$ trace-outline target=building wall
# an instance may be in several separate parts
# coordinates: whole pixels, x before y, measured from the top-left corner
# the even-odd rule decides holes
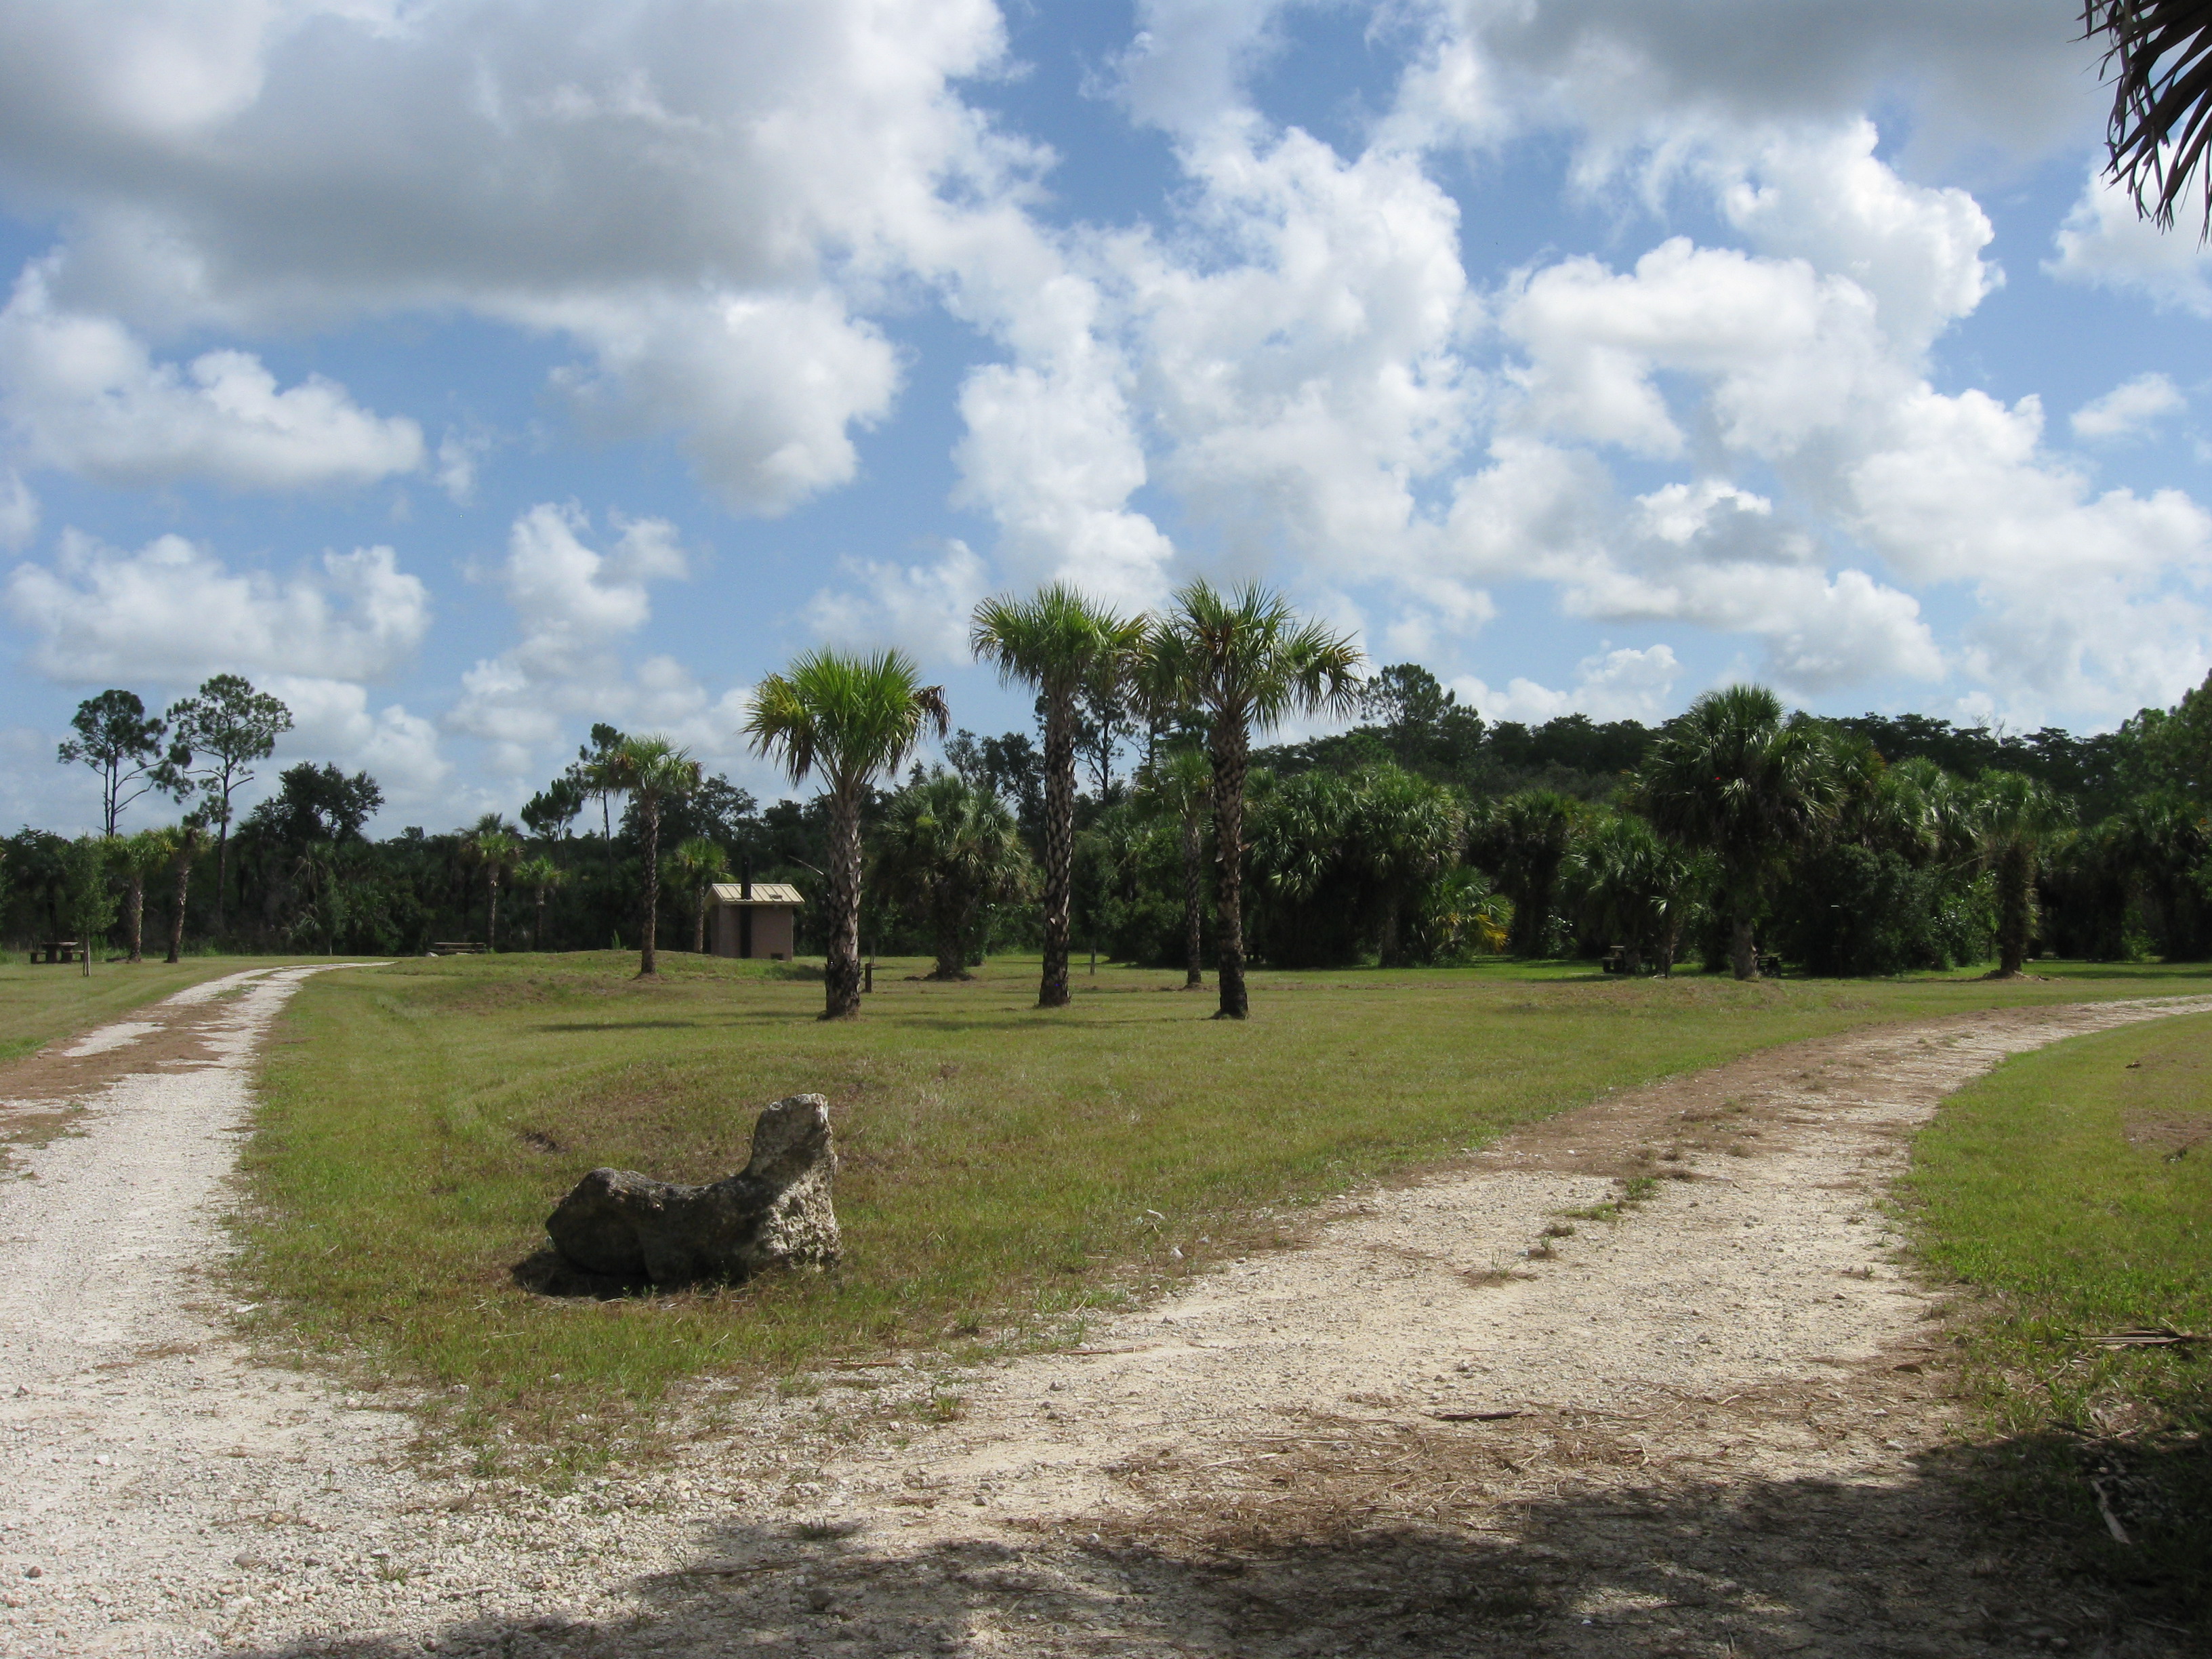
[[[750,957],[790,960],[794,953],[794,909],[784,905],[756,905],[750,907],[717,904],[710,913],[709,943],[712,954],[726,958],[740,957],[741,911],[750,908],[752,921]]]
[[[756,907],[753,930],[753,953],[756,957],[768,957],[788,961],[794,954],[794,910],[787,906]]]

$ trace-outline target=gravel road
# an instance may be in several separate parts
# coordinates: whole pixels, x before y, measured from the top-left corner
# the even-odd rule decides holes
[[[563,1492],[424,1475],[404,1461],[409,1419],[349,1400],[319,1377],[258,1365],[226,1332],[222,1225],[257,1045],[310,968],[216,980],[0,1075],[18,1139],[0,1199],[0,1654],[1304,1654],[2170,1652],[2160,1635],[1978,1549],[1942,1460],[1955,1431],[1941,1379],[1943,1300],[1900,1270],[1879,1200],[1938,1100],[2013,1052],[2129,1022],[2212,1009],[2212,997],[2010,1012],[1798,1043],[1555,1118],[1409,1185],[1348,1196],[1295,1248],[1219,1264],[1171,1297],[1098,1330],[1085,1348],[960,1371],[925,1355],[824,1373],[812,1392],[696,1391],[672,1460]],[[1617,1215],[1605,1208],[1637,1175],[1679,1176]]]

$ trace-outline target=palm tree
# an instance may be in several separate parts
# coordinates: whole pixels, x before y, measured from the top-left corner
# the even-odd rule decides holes
[[[1686,846],[1711,852],[1717,860],[1732,926],[1731,957],[1735,977],[1745,981],[1759,976],[1753,928],[1762,912],[1768,883],[1791,851],[1804,842],[1830,810],[1838,794],[1829,750],[1816,724],[1801,717],[1785,720],[1779,701],[1765,688],[1737,685],[1707,693],[1665,728],[1652,745],[1638,785],[1638,802],[1657,830]]]
[[[1380,915],[1377,927],[1378,967],[1398,967],[1408,963],[1405,924],[1428,885],[1458,862],[1467,826],[1466,812],[1453,791],[1385,762],[1365,769],[1358,805],[1356,851],[1367,879],[1374,885]]]
[[[1186,990],[1202,988],[1204,878],[1203,849],[1204,819],[1212,799],[1212,767],[1204,749],[1194,741],[1162,748],[1139,771],[1141,796],[1179,819],[1186,946]]]
[[[968,960],[981,949],[985,907],[1023,898],[1030,891],[1031,866],[1014,817],[997,794],[950,773],[935,775],[898,793],[890,806],[873,870],[880,888],[897,894],[903,908],[930,932],[936,960],[932,979],[965,980]]]
[[[694,952],[704,955],[706,949],[704,919],[708,887],[728,872],[728,858],[724,849],[707,836],[695,836],[684,841],[672,852],[670,860],[679,885],[691,896],[695,925]]]
[[[2085,38],[2105,37],[2106,69],[2113,72],[2114,100],[2107,126],[2108,174],[2128,189],[2142,213],[2163,228],[2172,227],[2176,203],[2204,160],[2207,144],[2212,138],[2212,12],[2206,0],[2082,0]],[[2212,173],[2203,179],[2206,231],[2212,234]]]
[[[611,893],[616,881],[616,859],[611,831],[611,803],[613,797],[623,792],[611,772],[614,760],[627,738],[616,726],[597,722],[591,727],[591,743],[579,747],[577,760],[569,766],[565,775],[580,795],[599,799],[602,806],[603,834],[606,884]]]
[[[169,941],[165,961],[172,965],[179,963],[185,921],[188,889],[192,866],[204,843],[205,833],[203,824],[189,819],[179,826],[157,830],[149,833],[161,838],[174,881]]]
[[[1048,1008],[1067,1006],[1078,706],[1086,696],[1111,703],[1129,680],[1144,635],[1144,624],[1097,605],[1066,584],[1054,583],[1027,600],[994,599],[977,605],[971,624],[970,646],[976,659],[996,668],[1002,681],[1036,687],[1043,709],[1044,813],[1043,955],[1038,1006]]]
[[[1423,893],[1419,923],[1425,954],[1431,960],[1502,953],[1507,948],[1513,909],[1510,898],[1493,889],[1481,871],[1463,866],[1443,872]]]
[[[126,836],[111,836],[104,842],[112,868],[125,881],[125,915],[129,933],[128,962],[135,964],[143,962],[143,903],[146,882],[167,868],[172,850],[163,831],[149,830]]]
[[[518,864],[513,872],[515,882],[533,890],[535,908],[530,946],[533,951],[544,950],[543,921],[549,894],[568,883],[569,872],[554,862],[549,855],[540,854]]]
[[[644,848],[645,873],[640,977],[657,975],[656,941],[659,880],[659,836],[662,805],[668,800],[686,799],[698,789],[702,781],[701,766],[684,751],[657,736],[624,737],[605,760],[605,776],[611,787],[631,795],[637,806]]]
[[[1641,972],[1648,951],[1662,975],[1670,975],[1684,925],[1701,877],[1703,860],[1661,837],[1644,819],[1629,813],[1608,813],[1583,831],[1570,855],[1566,872],[1581,892],[1583,907],[1612,942],[1621,944],[1629,973]]]
[[[499,896],[502,876],[520,861],[526,848],[518,834],[496,813],[486,814],[464,841],[460,850],[465,861],[482,868],[486,880],[488,902],[487,949],[496,953]]]
[[[1219,1018],[1248,1017],[1242,906],[1243,831],[1245,786],[1252,733],[1269,730],[1291,714],[1347,714],[1358,703],[1360,653],[1349,639],[1314,623],[1301,623],[1283,596],[1254,583],[1224,594],[1201,579],[1178,592],[1170,615],[1153,624],[1146,637],[1145,679],[1158,693],[1202,714],[1207,725],[1218,864]]]
[[[2063,829],[2070,816],[2065,803],[2039,781],[2016,771],[1991,770],[1984,772],[1975,787],[1981,863],[1994,874],[1998,903],[1997,941],[2000,962],[1993,977],[2014,978],[2022,971],[2035,927],[2035,890],[2045,843]]]
[[[1528,789],[1506,797],[1485,809],[1473,825],[1468,850],[1472,861],[1488,872],[1515,907],[1508,947],[1516,957],[1533,957],[1545,956],[1551,940],[1555,889],[1569,853],[1580,809],[1577,801],[1556,792]]]
[[[893,649],[863,657],[823,649],[804,653],[782,672],[766,676],[756,688],[745,727],[757,753],[778,762],[795,784],[818,770],[823,777],[829,841],[824,1019],[858,1016],[860,971],[858,939],[861,876],[860,812],[874,779],[901,766],[930,726],[941,738],[950,728],[942,687],[920,685],[915,665],[905,653]]]

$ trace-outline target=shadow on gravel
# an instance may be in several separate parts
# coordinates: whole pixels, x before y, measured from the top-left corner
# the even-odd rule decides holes
[[[1021,1543],[975,1541],[902,1550],[896,1525],[842,1538],[804,1523],[732,1524],[686,1569],[637,1582],[638,1615],[605,1624],[545,1614],[495,1621],[460,1618],[422,1638],[333,1638],[252,1651],[266,1659],[315,1654],[386,1659],[430,1652],[480,1659],[550,1659],[550,1656],[705,1656],[1097,1655],[1262,1659],[1345,1655],[1674,1656],[2094,1654],[2127,1659],[2205,1651],[2172,1617],[2172,1583],[2129,1585],[2071,1532],[2039,1544],[2024,1531],[2009,1553],[1978,1547],[1983,1530],[1960,1498],[1964,1460],[1930,1456],[1905,1485],[1862,1487],[1807,1480],[1625,1486],[1460,1511],[1464,1526],[1330,1516],[1303,1499],[1247,1493],[1224,1506],[1123,1522],[1042,1528]]]

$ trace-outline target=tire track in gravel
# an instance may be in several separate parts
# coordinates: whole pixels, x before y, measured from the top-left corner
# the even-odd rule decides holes
[[[228,1250],[220,1218],[251,1113],[250,1069],[270,1025],[314,967],[246,970],[193,986],[126,1019],[55,1045],[0,1073],[0,1132],[32,1130],[0,1185],[0,1652],[46,1657],[69,1652],[204,1652],[244,1594],[234,1559],[253,1550],[254,1516],[282,1512],[337,1529],[350,1509],[343,1492],[303,1493],[307,1468],[353,1470],[337,1481],[377,1480],[394,1437],[389,1416],[331,1412],[326,1391],[308,1380],[254,1365],[225,1334],[219,1283],[207,1273]]]

